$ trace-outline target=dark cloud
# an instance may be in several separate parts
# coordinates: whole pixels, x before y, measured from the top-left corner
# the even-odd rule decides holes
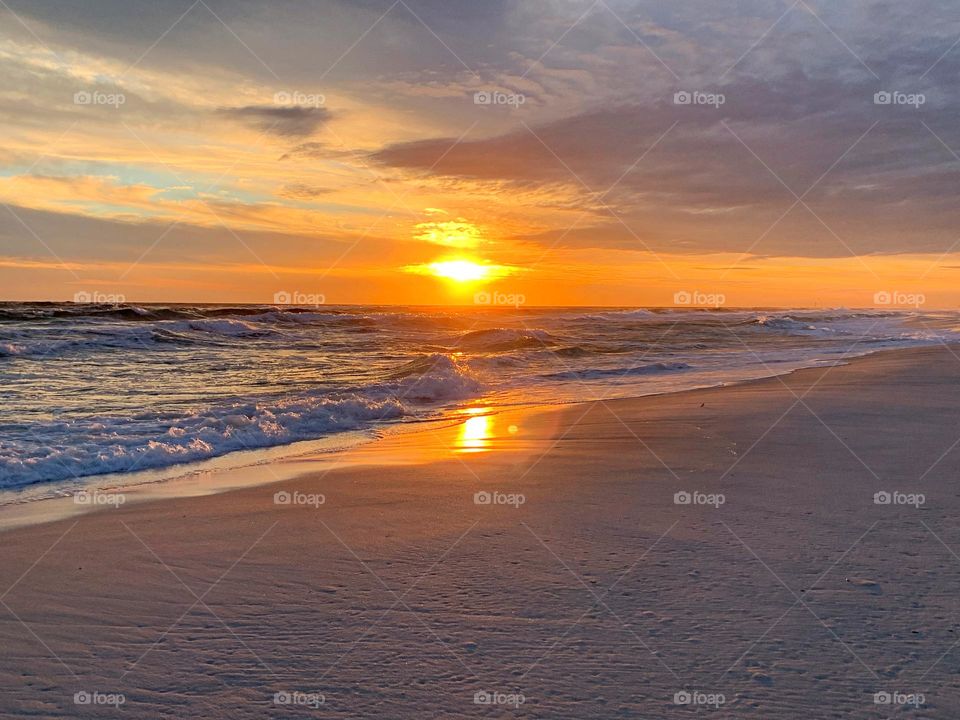
[[[239,120],[260,131],[283,137],[308,137],[330,119],[330,112],[324,107],[286,107],[264,106],[246,106],[234,108],[222,108],[217,112],[221,115]]]

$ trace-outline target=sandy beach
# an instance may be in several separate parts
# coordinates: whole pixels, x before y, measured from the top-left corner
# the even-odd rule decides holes
[[[960,213],[960,172],[960,2],[659,2],[655,0],[0,0],[0,690],[0,720],[244,720],[310,718],[353,720],[728,718],[737,720],[960,719]]]
[[[114,503],[100,497],[98,511],[4,531],[0,618],[0,715],[12,718],[120,717],[157,718],[367,717],[404,718],[496,717],[573,718],[651,717],[798,718],[955,717],[960,706],[959,528],[960,359],[953,348],[888,351],[842,365],[715,389],[470,418],[467,423],[389,437],[337,456],[308,459],[317,469],[293,479],[215,494]]]

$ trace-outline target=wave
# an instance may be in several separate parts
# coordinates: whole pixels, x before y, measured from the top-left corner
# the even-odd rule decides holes
[[[839,313],[809,312],[805,314],[793,312],[789,315],[773,315],[761,314],[740,324],[754,326],[764,330],[786,335],[807,336],[823,338],[842,336],[862,337],[866,340],[907,340],[914,339],[913,335],[907,331],[905,326],[899,323],[893,325],[882,322],[896,314],[885,312],[853,312]],[[898,316],[901,321],[906,320],[905,316]],[[869,337],[878,333],[883,333],[878,337]]]
[[[258,322],[291,325],[309,325],[313,324],[342,326],[373,327],[377,325],[376,319],[366,316],[348,315],[336,312],[322,312],[307,310],[300,310],[286,309],[281,311],[277,310],[265,313],[259,313],[249,318]]]
[[[193,321],[183,324],[174,324],[173,329],[187,328],[196,331],[231,337],[259,337],[270,334],[270,330],[265,328],[259,328],[251,323],[230,319],[206,319]]]
[[[547,379],[580,380],[587,380],[660,374],[677,372],[692,369],[689,364],[678,362],[669,363],[659,362],[645,365],[611,368],[591,368],[580,370],[572,370],[542,375],[540,376]]]
[[[204,317],[197,309],[187,307],[180,309],[169,307],[150,308],[134,305],[106,304],[70,304],[62,305],[37,303],[35,304],[12,304],[0,305],[0,320],[11,321],[21,320],[27,321],[63,319],[111,319],[135,321],[150,321],[168,319],[195,318]]]
[[[461,362],[442,354],[431,354],[409,361],[382,381],[353,389],[324,394],[308,393],[262,400],[248,399],[221,403],[190,415],[147,413],[124,417],[99,417],[31,424],[29,432],[16,437],[16,426],[11,426],[10,438],[0,438],[0,488],[18,487],[36,482],[61,480],[82,476],[156,468],[211,458],[239,450],[264,448],[322,437],[332,433],[360,429],[376,423],[400,419],[428,407],[474,397],[484,386]],[[215,325],[216,330],[234,334],[242,332],[241,327]]]
[[[646,309],[633,309],[629,310],[621,310],[597,315],[585,316],[586,319],[597,319],[621,321],[624,320],[644,320],[652,318],[656,318],[661,314],[652,310]]]
[[[601,355],[622,354],[636,351],[641,348],[629,338],[612,343],[602,344],[588,344],[584,343],[576,345],[553,348],[548,351],[554,355],[561,357],[572,358],[580,358],[595,355]]]
[[[436,403],[440,401],[462,399],[477,394],[483,387],[481,380],[471,373],[465,365],[443,354],[433,353],[415,359],[403,365],[391,374],[392,383],[386,387],[401,398],[422,402]]]
[[[592,354],[591,350],[579,345],[561,347],[553,350],[554,354],[561,357],[578,358]]]
[[[773,330],[784,330],[788,331],[795,330],[809,331],[818,329],[807,321],[799,321],[789,316],[773,317],[765,315],[761,315],[751,320],[746,324],[756,325]]]
[[[186,321],[165,321],[153,324],[93,324],[78,326],[62,331],[56,326],[43,329],[20,329],[0,335],[0,357],[22,356],[44,359],[61,356],[67,353],[96,350],[145,350],[152,345],[187,345],[191,344],[220,346],[235,339],[263,338],[275,333],[271,328],[239,320],[225,319],[201,319]]]
[[[458,338],[453,345],[455,349],[463,349],[486,352],[497,352],[528,348],[537,348],[548,347],[555,344],[557,339],[547,331],[539,329],[492,328],[468,332]]]
[[[264,305],[234,306],[106,304],[89,303],[0,303],[0,321],[31,321],[60,319],[119,320],[135,322],[144,322],[170,320],[200,320],[208,318],[258,318],[277,320],[299,316],[322,318],[346,317],[349,321],[355,319],[355,314],[348,310],[324,307],[321,312],[314,306],[307,307]]]
[[[0,339],[0,357],[23,357],[43,360],[63,356],[70,353],[101,350],[122,351],[145,351],[150,345],[200,345],[223,346],[233,340],[264,337],[271,334],[268,329],[261,329],[240,321],[222,320],[178,322],[154,326],[143,325],[133,326],[116,325],[92,326],[73,331],[66,337],[67,333],[51,332],[44,333],[26,332],[11,334],[6,338]]]
[[[0,357],[20,357],[44,360],[59,357],[71,352],[93,349],[118,350],[140,350],[154,341],[154,331],[148,327],[122,328],[105,328],[92,328],[82,334],[53,332],[45,333],[26,332],[8,333],[0,339]]]
[[[370,400],[355,395],[336,398],[300,397],[272,402],[247,402],[225,405],[214,411],[163,421],[150,414],[134,418],[101,418],[56,424],[47,428],[35,428],[27,442],[0,441],[0,488],[18,487],[42,481],[63,480],[75,477],[158,468],[216,457],[233,451],[263,448],[316,438],[334,432],[358,429],[372,422],[400,418],[404,413],[403,405],[396,399]],[[58,437],[66,429],[72,440],[70,447],[61,445]]]

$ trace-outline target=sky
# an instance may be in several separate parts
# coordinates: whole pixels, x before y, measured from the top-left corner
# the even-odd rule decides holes
[[[705,305],[823,307],[918,306],[953,309],[960,301],[960,96],[960,5],[945,0],[816,2],[762,0],[323,0],[2,0],[0,18],[0,300],[123,299],[132,302],[281,302],[637,306]]]

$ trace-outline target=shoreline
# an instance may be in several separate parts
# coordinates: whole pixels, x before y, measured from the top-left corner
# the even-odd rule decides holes
[[[584,402],[563,404],[459,409],[460,416],[418,422],[414,427],[398,425],[389,426],[379,435],[360,438],[346,446],[339,442],[341,436],[234,453],[204,461],[131,474],[121,473],[79,478],[86,483],[79,486],[72,484],[60,493],[0,503],[0,533],[26,526],[73,518],[97,511],[96,502],[77,504],[73,497],[80,494],[122,497],[118,504],[153,502],[218,494],[294,480],[317,471],[317,467],[384,467],[425,463],[431,460],[405,452],[403,439],[411,436],[447,434],[476,417],[528,418],[544,414],[561,413]],[[246,455],[251,461],[237,464],[217,462]],[[21,494],[35,487],[28,486],[20,491],[6,491]],[[331,448],[317,448],[326,440]],[[315,447],[309,450],[297,449],[307,445]],[[41,486],[35,489],[40,493],[46,488]]]
[[[853,355],[919,346],[955,337],[955,317],[908,313],[796,310],[791,313],[719,312],[691,308],[660,313],[642,309],[602,314],[573,307],[550,314],[425,315],[414,312],[265,312],[220,308],[148,313],[122,305],[107,317],[81,308],[67,319],[28,312],[6,334],[17,346],[3,364],[11,385],[6,439],[0,452],[1,502],[69,492],[75,487],[171,479],[201,469],[243,466],[311,448],[341,443],[342,432],[373,433],[454,413],[458,407],[548,405],[594,399],[629,398],[716,386],[835,363]],[[52,377],[46,386],[15,382],[23,372],[30,379],[40,358],[62,353],[109,368],[104,377],[90,379],[104,388],[93,404],[58,387],[70,383],[70,373]],[[239,352],[246,360],[222,381],[210,384],[228,358]],[[110,380],[112,375],[134,376],[146,371],[143,383],[125,387]],[[360,354],[347,352],[360,331],[369,340]],[[607,329],[594,339],[594,324],[602,321]],[[183,364],[183,373],[168,373],[171,363]],[[291,347],[304,349],[299,359],[287,355]]]
[[[879,350],[789,370],[764,376],[664,392],[599,400],[563,401],[551,404],[522,404],[486,407],[482,402],[453,409],[449,416],[409,423],[388,423],[380,427],[345,432],[295,443],[233,452],[199,461],[133,472],[83,476],[73,481],[42,482],[3,491],[0,496],[14,496],[9,500],[0,502],[0,533],[31,524],[53,522],[99,510],[95,505],[77,504],[73,497],[79,493],[122,495],[123,500],[137,503],[216,494],[292,480],[313,472],[317,463],[331,467],[355,465],[354,451],[364,448],[371,449],[369,465],[417,464],[415,460],[402,460],[403,448],[394,449],[395,438],[459,427],[475,413],[523,418],[544,414],[563,413],[577,407],[599,402],[607,404],[627,403],[769,382],[802,373],[849,365],[871,357],[928,350],[927,346]],[[377,459],[377,448],[389,440],[391,449]]]

